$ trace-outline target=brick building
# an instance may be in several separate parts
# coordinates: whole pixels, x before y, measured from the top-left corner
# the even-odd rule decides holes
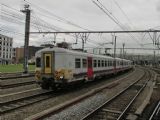
[[[15,55],[13,59],[14,59],[14,63],[18,64],[19,63],[23,63],[24,52],[24,48],[23,47],[17,48],[19,47],[13,49],[14,52],[12,53]],[[35,53],[39,50],[45,47],[30,46],[29,47],[29,51],[28,58],[29,60],[35,57]]]

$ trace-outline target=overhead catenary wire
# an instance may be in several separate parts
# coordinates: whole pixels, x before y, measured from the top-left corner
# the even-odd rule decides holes
[[[113,17],[113,13],[112,15],[109,11],[108,13],[109,10],[100,2],[99,1],[100,0],[96,0],[98,1],[96,3],[94,0],[91,1],[99,8],[112,20],[114,21],[112,22],[115,22],[122,30],[126,30],[126,27],[123,26],[123,23],[122,25],[114,15]],[[137,39],[131,34],[129,34],[133,40],[134,39],[141,47],[141,45]],[[99,3],[99,4],[98,5],[98,3]],[[115,20],[115,18],[116,18],[116,19]]]

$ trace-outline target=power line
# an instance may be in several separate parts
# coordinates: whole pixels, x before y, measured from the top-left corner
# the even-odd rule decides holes
[[[124,11],[120,6],[116,0],[114,0],[114,2],[118,7],[126,18],[131,25],[132,25],[132,23],[128,16],[127,15]]]
[[[62,21],[67,24],[80,28],[84,30],[89,30],[76,24],[70,21],[65,19],[65,18],[60,17],[45,9],[34,4],[27,1],[26,0],[27,3],[34,6],[39,9],[44,11],[50,15],[57,18],[58,20]]]
[[[123,24],[122,24],[118,21],[118,19],[117,20],[115,16],[113,16],[113,14],[112,14],[110,12],[108,13],[109,10],[101,3],[97,0],[98,3],[95,2],[94,0],[91,1],[107,15],[111,19],[123,30],[127,29],[123,26]],[[132,34],[129,34],[133,40],[134,39],[141,46],[141,44],[139,43],[139,41],[137,41],[137,39]],[[100,6],[100,5],[102,5]],[[99,4],[98,4],[99,3]],[[100,4],[100,5],[99,4]]]

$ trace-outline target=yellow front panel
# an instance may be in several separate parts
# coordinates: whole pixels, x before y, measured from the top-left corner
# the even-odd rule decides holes
[[[51,66],[52,68],[51,61],[52,61],[51,58],[51,54],[44,54],[44,62],[45,62],[44,66],[45,64],[44,69],[45,73],[49,74],[50,72],[51,74]]]

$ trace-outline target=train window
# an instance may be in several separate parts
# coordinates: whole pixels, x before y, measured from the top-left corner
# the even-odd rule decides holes
[[[98,60],[98,67],[100,67],[100,60]]]
[[[97,60],[94,60],[94,67],[97,67]]]
[[[110,66],[110,61],[108,61],[108,66]]]
[[[41,67],[41,59],[42,58],[38,57],[36,59],[36,67]]]
[[[75,68],[80,68],[81,66],[81,59],[77,58],[75,60]]]
[[[82,60],[83,64],[83,68],[86,68],[87,66],[87,60],[85,59]]]
[[[109,61],[107,61],[107,65],[109,68]]]
[[[107,67],[107,61],[105,61],[105,67]]]
[[[50,67],[50,56],[46,56],[46,67]]]
[[[102,62],[102,67],[104,67],[104,60],[100,61]]]
[[[111,65],[111,61],[108,61],[109,65],[110,67]]]
[[[111,66],[115,65],[114,64],[114,61],[111,61]]]

